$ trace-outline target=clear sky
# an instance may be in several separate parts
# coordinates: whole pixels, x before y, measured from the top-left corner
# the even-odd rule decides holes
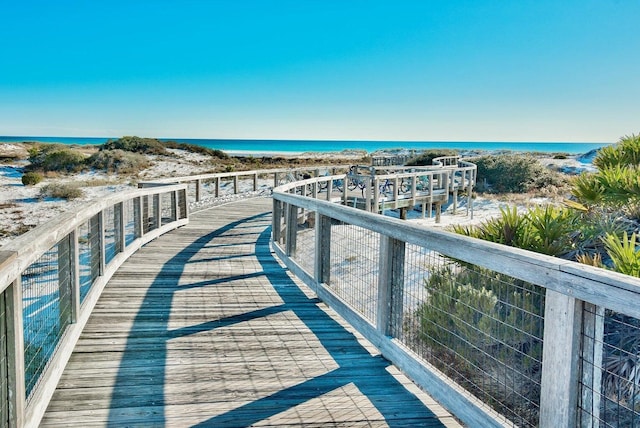
[[[621,136],[640,132],[640,1],[544,0],[415,0],[305,0],[149,1],[145,0],[77,1],[0,0],[0,135],[115,137],[126,135],[181,138],[326,139],[449,141],[556,141],[615,142]]]

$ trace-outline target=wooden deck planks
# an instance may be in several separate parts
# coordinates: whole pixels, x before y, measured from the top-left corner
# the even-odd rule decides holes
[[[272,256],[268,246],[271,200],[255,198],[204,211],[191,217],[189,225],[154,240],[129,259],[108,284],[84,330],[40,426],[332,426],[455,426],[455,420],[383,359],[374,348],[314,296],[312,292],[296,283]]]

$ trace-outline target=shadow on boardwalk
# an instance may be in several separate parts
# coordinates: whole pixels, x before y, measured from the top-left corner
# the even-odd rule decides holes
[[[269,251],[270,212],[247,216],[240,213],[229,222],[181,247],[177,253],[168,254],[148,288],[141,290],[139,306],[119,347],[101,351],[112,356],[92,356],[94,351],[81,338],[73,357],[82,365],[82,358],[75,353],[90,352],[83,357],[88,361],[117,360],[111,380],[104,388],[97,385],[100,373],[86,387],[108,394],[102,423],[111,426],[186,426],[219,427],[304,425],[309,426],[443,426],[431,410],[395,377],[396,371],[378,354],[363,346],[356,336],[337,321],[309,291],[299,288]],[[63,414],[62,403],[73,399],[75,373],[64,373],[61,390],[57,391],[43,422],[57,420],[48,412]],[[161,240],[178,241],[170,233],[138,252],[141,260],[163,249]],[[123,281],[134,282],[136,274],[143,278],[146,268],[129,267]],[[107,304],[95,313],[96,321],[108,330],[109,317],[99,319]],[[74,408],[91,407],[100,407],[85,397]],[[201,232],[206,222],[202,222],[189,233]],[[175,233],[185,233],[187,227]]]

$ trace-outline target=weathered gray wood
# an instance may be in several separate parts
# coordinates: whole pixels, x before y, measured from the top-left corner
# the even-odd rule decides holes
[[[582,311],[582,303],[573,298],[548,289],[545,296],[545,306],[541,389],[540,408],[540,427],[545,428],[565,427],[570,428],[576,426],[576,421],[578,397],[578,362],[580,354],[580,331]]]
[[[191,425],[203,423],[213,426],[240,426],[263,422],[275,426],[292,425],[319,426],[328,425],[356,426],[366,420],[366,425],[439,426],[438,418],[453,424],[453,419],[425,397],[428,407],[416,398],[424,396],[396,371],[390,372],[388,366],[362,338],[316,299],[310,290],[299,288],[271,255],[265,233],[271,219],[261,214],[270,210],[271,200],[258,200],[227,205],[216,210],[205,210],[192,217],[191,222],[171,235],[157,238],[131,256],[110,281],[96,305],[40,425]]]
[[[9,425],[13,427],[23,427],[25,423],[25,400],[26,400],[24,368],[24,343],[22,309],[22,293],[20,276],[5,290],[5,298],[6,310],[8,354],[7,357],[9,392]]]
[[[636,304],[640,291],[640,279],[605,270],[528,251],[467,237],[450,232],[417,226],[398,219],[382,216],[319,200],[298,197],[290,194],[275,192],[273,197],[287,203],[294,204],[344,222],[363,227],[408,243],[427,247],[444,255],[470,263],[566,294],[572,295],[581,300],[640,318],[640,305]]]
[[[399,333],[398,329],[402,327],[403,315],[404,260],[405,254],[405,243],[388,237],[384,235],[380,235],[379,264],[377,314],[376,327],[380,333],[386,336],[392,336]]]
[[[287,254],[290,256],[294,256],[296,252],[297,235],[298,221],[298,207],[292,204],[288,204],[286,208],[287,215],[286,224],[287,225],[286,232],[286,244]]]
[[[330,264],[331,256],[331,219],[325,216],[319,214],[315,214],[319,217],[316,220],[315,231],[316,235],[315,246],[315,280],[319,283],[330,283],[330,274],[331,268]]]

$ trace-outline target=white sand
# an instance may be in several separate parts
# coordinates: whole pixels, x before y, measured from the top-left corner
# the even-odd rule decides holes
[[[27,160],[2,164],[0,168],[0,247],[18,234],[38,225],[63,212],[75,209],[93,199],[134,187],[137,181],[160,177],[185,176],[210,171],[213,167],[209,161],[209,157],[180,150],[171,150],[175,158],[149,156],[153,163],[151,167],[143,171],[136,177],[120,177],[100,172],[85,172],[68,176],[48,177],[36,186],[24,186],[21,182],[22,170],[27,164]],[[439,224],[435,222],[435,218],[422,219],[419,211],[410,212],[409,219],[425,226],[444,227],[453,223],[464,224],[473,224],[499,214],[500,207],[508,204],[485,198],[474,199],[474,209],[473,218],[466,214],[466,198],[461,198],[457,214],[451,214],[452,205],[445,207]],[[42,186],[56,182],[84,183],[89,187],[83,187],[84,196],[76,200],[68,201],[61,199],[40,199],[38,195]],[[541,159],[542,164],[557,169],[580,170],[589,168],[590,164],[583,164],[573,157],[566,159]],[[21,146],[12,144],[1,144],[0,154],[24,151]],[[328,153],[303,153],[300,158],[329,157]],[[353,159],[360,159],[362,152],[353,152]],[[261,187],[268,187],[270,183],[260,183]],[[340,153],[340,157],[344,158],[345,153]],[[391,212],[387,215],[398,216]]]

